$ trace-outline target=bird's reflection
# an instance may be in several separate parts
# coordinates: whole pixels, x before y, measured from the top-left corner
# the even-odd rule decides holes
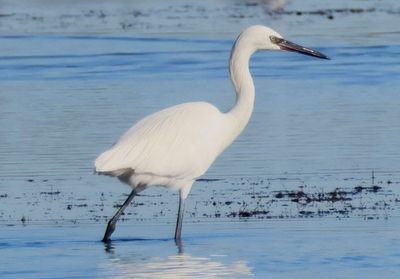
[[[183,244],[182,240],[180,239],[176,239],[175,242],[176,246],[178,249],[178,254],[182,254],[184,253]]]
[[[104,248],[105,252],[110,253],[112,253],[110,254],[114,253],[114,247],[112,241],[106,241],[108,242],[104,242]]]
[[[198,256],[191,255],[184,252],[183,246],[182,242],[176,243],[177,248],[177,252],[170,255],[162,256],[156,256],[158,251],[150,251],[155,255],[123,255],[120,253],[116,253],[116,247],[110,242],[105,244],[105,251],[111,256],[102,269],[107,273],[107,277],[118,278],[244,278],[253,275],[246,261],[241,260],[231,261],[227,261],[228,257],[225,255],[216,255],[210,254]]]
[[[114,252],[115,246],[113,241],[109,240],[110,241],[103,242],[105,252],[111,254],[115,253]],[[179,240],[175,240],[175,246],[176,244],[178,254],[183,254],[184,250],[183,247],[183,243],[181,239],[177,239]]]

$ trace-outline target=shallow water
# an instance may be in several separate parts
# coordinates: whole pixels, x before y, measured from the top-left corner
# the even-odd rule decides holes
[[[101,242],[96,240],[98,233],[104,229],[100,225],[61,226],[44,226],[10,227],[2,233],[0,241],[0,267],[2,278],[94,278],[247,278],[252,277],[267,278],[293,278],[293,276],[327,278],[375,278],[379,276],[386,278],[396,278],[400,266],[399,257],[398,218],[393,218],[391,222],[381,221],[334,220],[250,222],[238,223],[212,223],[188,224],[185,228],[185,239],[181,248],[175,247],[173,240],[165,236],[171,228],[161,225],[121,225],[119,229],[120,233],[111,246],[104,246]]]
[[[0,174],[2,178],[28,179],[35,176],[64,178],[85,175],[92,170],[92,160],[134,122],[147,114],[180,102],[199,100],[210,101],[225,111],[233,104],[234,96],[227,74],[227,62],[232,41],[185,38],[82,36],[26,36],[10,37],[1,37],[3,52],[0,63],[2,89],[1,96],[1,147],[3,166]],[[221,157],[208,173],[209,177],[272,175],[283,173],[365,173],[368,177],[371,171],[394,173],[399,163],[400,126],[396,124],[400,116],[398,92],[397,88],[400,82],[396,77],[400,65],[392,58],[400,53],[400,46],[375,46],[361,47],[344,46],[340,47],[323,47],[319,49],[332,57],[332,61],[323,61],[285,53],[257,53],[253,59],[251,68],[255,78],[257,97],[254,114],[248,127],[233,147]],[[246,164],[238,164],[245,160]]]
[[[233,31],[222,32],[224,24],[212,31],[189,25],[184,32],[162,32],[176,29],[176,18],[146,30],[144,23],[164,14],[183,16],[174,9],[154,11],[137,21],[141,27],[122,28],[111,21],[85,33],[74,28],[87,16],[92,23],[101,18],[84,14],[85,8],[70,13],[82,16],[68,25],[47,25],[47,19],[57,23],[63,13],[44,18],[38,26],[19,9],[4,0],[5,11],[15,8],[14,16],[0,16],[0,29],[4,31],[0,37],[0,277],[9,278],[86,278],[98,277],[137,278],[178,276],[219,278],[228,277],[292,278],[318,275],[319,278],[377,278],[395,278],[400,268],[400,256],[397,250],[400,208],[400,129],[399,64],[395,58],[400,54],[400,43],[393,39],[399,25],[390,24],[397,14],[395,2],[385,5],[366,0],[365,9],[376,8],[374,12],[341,12],[332,4],[333,21],[311,12],[322,8],[309,2],[301,11],[309,11],[297,19],[291,12],[302,8],[288,2],[283,14],[267,12],[273,25],[288,33],[288,38],[326,53],[333,60],[323,61],[288,53],[257,53],[250,62],[257,93],[254,115],[244,133],[215,163],[203,178],[195,184],[187,204],[184,231],[183,255],[172,240],[177,203],[177,195],[161,188],[148,189],[127,211],[117,229],[112,247],[105,247],[99,242],[107,220],[124,200],[129,189],[112,178],[93,175],[93,160],[133,123],[148,114],[177,103],[201,100],[211,102],[225,112],[234,103],[234,96],[227,72],[229,53],[234,38]],[[250,16],[261,4],[243,4],[227,5],[219,10],[222,23],[234,11],[246,15],[229,23],[236,32],[249,23],[259,23],[260,13]],[[368,31],[360,25],[373,13],[377,24]],[[188,6],[192,16],[185,19],[188,24],[202,11]],[[313,21],[326,26],[327,33],[320,37],[323,27],[307,29]],[[115,19],[119,13],[107,7],[103,13]],[[340,33],[348,22],[354,22],[354,28],[345,33]],[[382,30],[383,22],[395,30],[389,32]],[[294,26],[296,22],[301,30],[295,35]],[[51,26],[43,31],[40,26]]]

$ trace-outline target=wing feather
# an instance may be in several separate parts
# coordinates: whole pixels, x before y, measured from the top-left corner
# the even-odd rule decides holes
[[[144,173],[162,176],[186,178],[195,178],[203,174],[222,151],[221,131],[223,127],[223,114],[211,104],[200,102],[179,105],[161,111],[144,118],[128,130],[111,148],[100,155],[95,162],[96,172],[117,172],[124,169],[132,169],[136,173]]]

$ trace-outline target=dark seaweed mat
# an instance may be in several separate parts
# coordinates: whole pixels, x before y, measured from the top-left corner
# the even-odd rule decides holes
[[[198,181],[187,201],[186,214],[186,221],[198,222],[204,220],[247,220],[313,218],[340,218],[387,219],[393,216],[398,216],[400,207],[399,183],[389,180],[362,182],[358,183],[354,186],[346,186],[334,187],[309,185],[297,180],[291,181],[284,178],[276,180],[271,180],[264,178],[210,179],[202,179]],[[107,221],[126,198],[127,193],[107,192],[100,192],[83,194],[78,191],[66,191],[53,185],[48,179],[36,180],[30,179],[24,182],[31,185],[32,190],[19,194],[0,192],[0,223],[11,225],[19,223],[27,224],[34,223],[102,223]],[[177,194],[162,188],[152,188],[142,193],[126,211],[120,220],[125,221],[132,219],[136,221],[157,222],[161,221],[174,222],[177,206]],[[343,184],[353,184],[354,181],[343,180]],[[7,204],[15,206],[12,210]],[[45,186],[46,182],[53,186]]]

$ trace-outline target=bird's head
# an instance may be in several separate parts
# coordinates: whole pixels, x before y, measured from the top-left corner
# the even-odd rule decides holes
[[[239,36],[237,40],[236,44],[243,44],[253,51],[260,50],[271,50],[288,51],[300,53],[306,55],[312,56],[323,59],[329,59],[327,56],[315,50],[301,46],[297,44],[291,42],[285,39],[278,33],[272,29],[268,27],[260,25],[254,25],[244,30]]]

